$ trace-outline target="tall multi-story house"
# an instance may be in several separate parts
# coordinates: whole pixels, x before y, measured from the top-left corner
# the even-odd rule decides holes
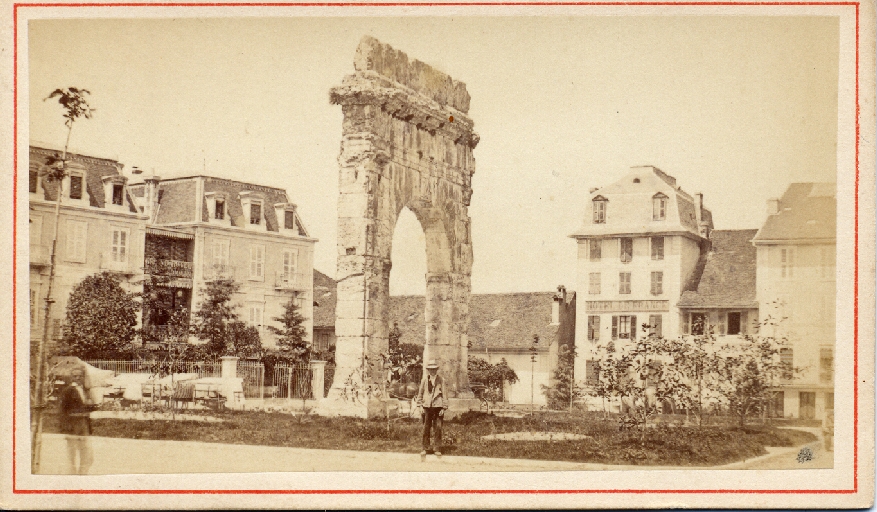
[[[836,183],[795,183],[790,185],[781,198],[768,200],[768,218],[755,236],[753,242],[757,250],[757,294],[762,321],[769,316],[783,320],[765,333],[787,337],[789,345],[780,356],[801,371],[785,382],[773,411],[777,415],[821,420],[825,411],[834,409],[834,375],[836,280],[835,268],[836,238]]]
[[[290,300],[296,301],[304,318],[308,341],[312,341],[313,321],[313,250],[316,239],[310,237],[296,209],[283,189],[201,175],[162,180],[156,176],[146,178],[143,183],[130,186],[137,204],[147,219],[146,257],[147,285],[156,287],[154,292],[167,298],[174,307],[199,308],[199,294],[209,280],[232,278],[241,286],[235,301],[244,322],[259,329],[264,347],[276,347],[276,338],[265,328],[283,313],[284,304]],[[159,333],[170,317],[167,310],[149,314],[145,320],[153,323]]]
[[[594,378],[596,361],[595,348],[600,345],[624,343],[643,335],[639,326],[646,324],[663,336],[675,336],[681,332],[682,312],[677,304],[709,246],[709,239],[713,226],[711,212],[704,207],[702,194],[691,195],[681,189],[675,178],[652,166],[638,166],[615,183],[591,191],[584,225],[571,236],[578,242],[577,274],[576,357],[575,374],[578,381]]]
[[[53,300],[47,344],[50,351],[62,335],[68,299],[73,288],[85,277],[104,271],[117,273],[127,291],[141,291],[145,216],[138,211],[122,171],[123,165],[115,160],[67,153],[67,175],[60,184],[43,178],[49,159],[61,156],[62,150],[44,145],[31,145],[29,153],[30,328],[32,341],[38,341],[43,334],[44,310],[49,274],[50,256],[55,223],[56,198],[61,195]]]

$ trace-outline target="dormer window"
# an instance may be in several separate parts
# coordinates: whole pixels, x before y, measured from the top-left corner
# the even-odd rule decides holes
[[[288,234],[300,236],[308,236],[301,224],[297,216],[296,210],[297,206],[292,203],[275,203],[273,206],[278,223],[280,232],[284,232]]]
[[[207,222],[220,223],[225,225],[229,225],[229,218],[226,206],[226,195],[221,192],[206,192],[205,196],[207,204],[208,213]]]
[[[264,199],[261,195],[252,191],[242,191],[239,195],[241,200],[241,204],[243,211],[245,228],[264,230],[267,228],[265,220],[265,216],[263,208]]]
[[[668,197],[662,193],[659,192],[653,196],[653,220],[657,221],[661,221],[666,219],[667,202]]]
[[[125,186],[128,180],[124,176],[118,175],[108,175],[101,178],[103,185],[105,207],[120,210],[126,209],[124,201],[125,195]]]
[[[86,169],[76,162],[67,164],[67,174],[63,179],[61,184],[62,196],[74,202],[84,206],[89,204],[89,199],[87,195],[86,182]],[[108,198],[105,197],[105,202],[108,202]]]
[[[606,223],[606,213],[608,200],[601,196],[597,196],[592,200],[593,206],[593,223],[597,224]]]

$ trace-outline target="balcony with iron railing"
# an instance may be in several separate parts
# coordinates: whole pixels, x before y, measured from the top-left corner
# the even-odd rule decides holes
[[[173,260],[156,258],[152,257],[145,258],[144,270],[146,274],[157,275],[180,278],[193,278],[193,263],[188,261]]]
[[[306,273],[300,272],[279,272],[276,274],[275,285],[275,289],[286,290],[295,290],[300,291],[308,289],[309,277]]]

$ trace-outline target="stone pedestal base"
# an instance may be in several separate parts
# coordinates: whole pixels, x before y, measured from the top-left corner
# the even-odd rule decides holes
[[[341,416],[365,418],[369,418],[369,410],[375,408],[369,406],[369,402],[363,403],[355,401],[348,401],[330,396],[318,402],[316,406],[311,412],[317,415],[330,417],[335,416]]]
[[[481,406],[481,401],[474,398],[453,398],[448,400],[449,407],[445,413],[444,419],[449,420],[453,419],[468,411],[479,411]]]

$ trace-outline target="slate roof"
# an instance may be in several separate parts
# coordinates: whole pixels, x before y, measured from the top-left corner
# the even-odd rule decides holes
[[[313,302],[314,300],[313,316],[314,314],[313,323],[314,328],[327,327],[334,327],[335,321],[335,311],[337,299],[336,289],[338,283],[333,279],[314,268]]]
[[[86,169],[86,188],[90,206],[100,208],[105,208],[105,198],[102,178],[106,176],[116,176],[121,175],[122,164],[115,160],[88,156],[68,152],[67,156],[68,162],[73,162],[83,165]],[[30,146],[29,155],[29,170],[38,172],[43,170],[46,162],[50,156],[56,155],[60,157],[62,151],[53,148]],[[50,201],[56,201],[57,183],[44,180],[40,180],[42,186],[44,199]],[[130,197],[126,193],[126,202],[130,212],[138,212]]]
[[[780,199],[779,213],[769,216],[755,238],[756,243],[766,241],[783,241],[823,239],[836,240],[836,183],[792,183]]]
[[[158,208],[155,224],[170,224],[195,221],[208,222],[209,216],[206,196],[200,198],[200,207],[196,205],[196,186],[198,179],[203,181],[204,195],[211,192],[224,193],[226,197],[226,211],[234,227],[242,227],[249,223],[245,217],[239,194],[244,191],[252,191],[258,197],[264,200],[262,209],[267,231],[279,232],[279,220],[274,209],[275,204],[289,202],[288,196],[283,189],[216,177],[198,175],[169,179],[160,181],[158,189]],[[137,197],[144,197],[144,185],[139,183],[132,186],[132,193]],[[299,216],[296,211],[296,222],[301,236],[308,236]]]
[[[697,267],[678,303],[679,308],[720,308],[743,307],[748,308],[757,307],[756,294],[756,248],[751,242],[758,230],[713,230],[711,236],[711,247]]]
[[[539,351],[547,351],[549,346],[556,338],[558,325],[551,325],[551,315],[554,292],[536,292],[535,293],[473,294],[470,299],[470,315],[469,338],[472,351],[483,352],[486,346],[488,350],[514,351],[527,351],[532,343],[533,333],[540,336]],[[397,296],[390,298],[390,325],[397,321],[402,334],[401,342],[423,344],[425,340],[424,296]]]
[[[469,340],[473,351],[483,352],[486,346],[490,350],[527,351],[531,345],[533,333],[540,336],[539,351],[546,351],[557,335],[558,325],[550,325],[554,292],[538,292],[536,293],[477,294],[471,295]],[[390,326],[397,321],[402,335],[401,342],[423,345],[425,339],[425,302],[423,296],[392,296],[390,300]],[[337,282],[315,269],[314,274],[314,328],[334,327]]]

